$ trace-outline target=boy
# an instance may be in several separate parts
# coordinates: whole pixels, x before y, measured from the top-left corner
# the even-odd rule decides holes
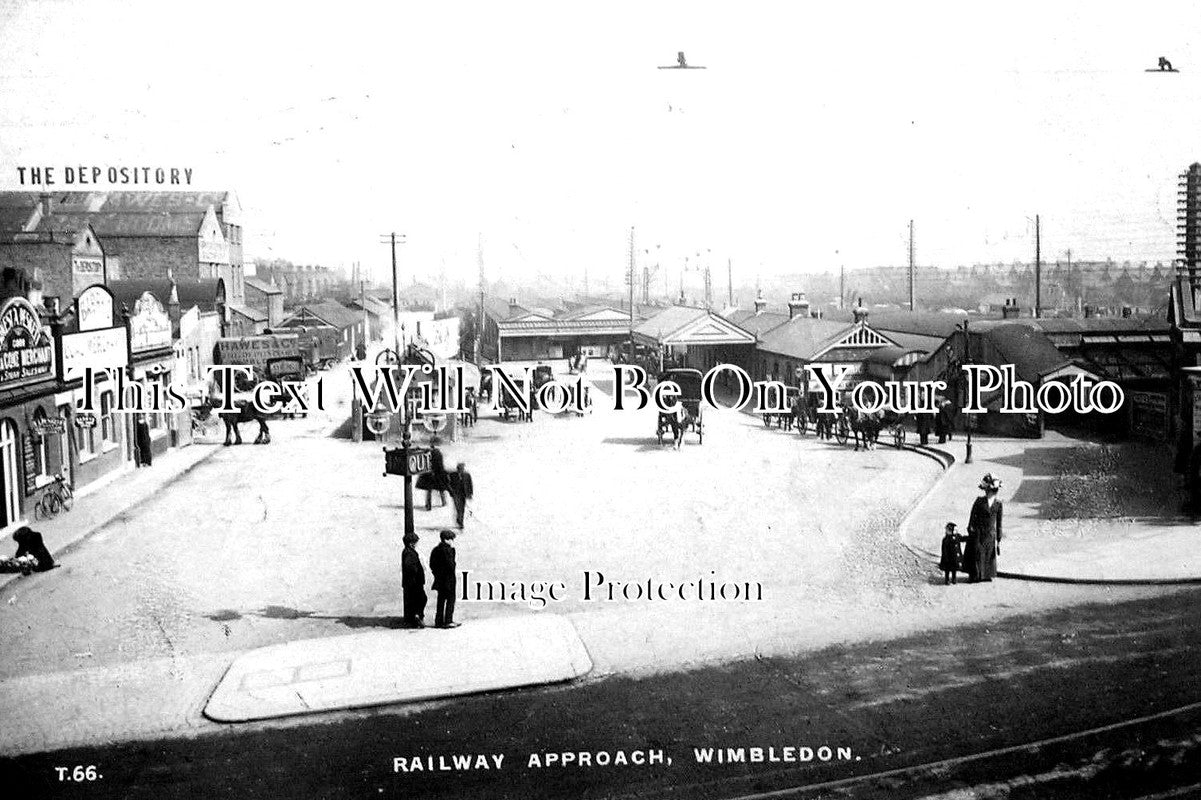
[[[956,524],[952,522],[947,522],[941,548],[941,556],[939,567],[944,573],[944,585],[957,584],[957,571],[961,570],[962,554],[961,543],[967,538],[955,533]]]

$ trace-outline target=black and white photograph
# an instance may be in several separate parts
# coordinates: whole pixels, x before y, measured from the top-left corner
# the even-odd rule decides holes
[[[1201,17],[1193,4],[650,2],[153,2],[137,0],[0,0],[0,793],[12,798],[567,798],[1013,800],[1201,798]]]

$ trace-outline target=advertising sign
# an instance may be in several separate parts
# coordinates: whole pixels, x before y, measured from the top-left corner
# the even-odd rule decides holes
[[[100,330],[92,330],[62,335],[63,346],[62,350],[64,379],[69,380],[83,377],[83,368],[125,367],[128,363],[128,352],[126,344],[126,332],[124,326]]]
[[[104,286],[94,285],[84,290],[76,300],[77,314],[80,331],[88,331],[115,326],[114,302],[111,294]]]
[[[216,358],[218,364],[249,365],[266,371],[269,363],[278,359],[299,359],[301,355],[299,336],[293,333],[217,339]]]
[[[130,321],[130,334],[131,350],[136,353],[169,346],[172,340],[172,328],[170,318],[161,302],[149,292],[145,292],[136,302]]]
[[[31,304],[23,298],[15,297],[8,300],[0,309],[0,386],[22,382],[28,382],[52,377],[54,370],[54,353],[49,328],[41,324],[41,320]]]

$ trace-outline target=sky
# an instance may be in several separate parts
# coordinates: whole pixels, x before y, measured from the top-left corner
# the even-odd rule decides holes
[[[1172,260],[1177,175],[1201,156],[1201,15],[1187,3],[856,3],[852,4],[609,2],[278,3],[32,2],[0,0],[0,188],[19,188],[18,165],[190,166],[197,189],[234,189],[244,207],[245,255],[346,267],[357,261],[376,278],[388,275],[390,253],[379,234],[403,232],[400,272],[476,283],[478,244],[489,277],[519,281],[540,275],[618,284],[626,267],[632,227],[636,261],[674,278],[685,265],[733,263],[736,276],[805,273],[907,262],[909,220],[914,220],[917,264],[938,266],[1033,259],[1035,214],[1041,217],[1043,259]],[[681,50],[702,70],[660,70]],[[1169,57],[1179,74],[1152,74],[1159,56]]]

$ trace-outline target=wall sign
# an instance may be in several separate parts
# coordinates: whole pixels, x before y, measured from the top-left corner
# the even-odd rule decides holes
[[[97,369],[109,367],[125,367],[128,363],[128,352],[126,338],[126,331],[124,327],[114,327],[101,330],[91,330],[63,335],[62,342],[63,373],[65,381],[83,377],[84,367],[92,367]]]
[[[41,324],[41,320],[31,304],[23,298],[15,297],[5,302],[0,309],[0,386],[21,382],[30,382],[51,377],[54,373],[54,353],[49,328]]]
[[[114,311],[115,305],[111,294],[106,288],[100,285],[94,285],[84,290],[75,301],[80,332],[112,327],[117,324]]]
[[[22,446],[24,481],[24,490],[26,497],[36,492],[38,472],[36,449],[32,434],[27,433],[22,438]]]
[[[136,302],[130,320],[130,338],[131,350],[136,353],[156,349],[170,345],[172,340],[172,327],[170,318],[161,302],[149,292],[145,292]]]

